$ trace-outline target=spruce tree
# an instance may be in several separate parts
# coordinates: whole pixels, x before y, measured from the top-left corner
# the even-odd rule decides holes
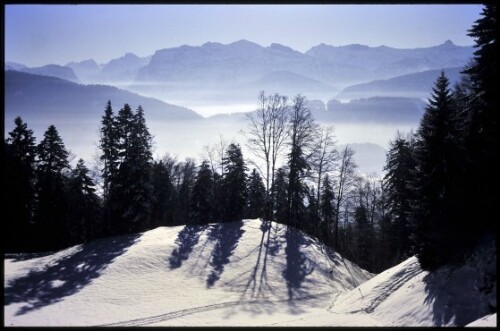
[[[224,200],[226,204],[224,221],[235,221],[243,219],[244,212],[247,198],[246,181],[246,168],[240,145],[232,143],[228,147],[223,162],[225,172],[223,176],[223,185],[225,196]]]
[[[415,227],[412,223],[412,204],[414,201],[414,192],[413,188],[414,176],[416,170],[415,149],[414,142],[411,136],[406,138],[398,134],[395,140],[391,141],[384,169],[386,172],[383,183],[384,191],[386,194],[386,205],[394,223],[394,229],[395,259],[399,262],[413,255],[415,243],[413,241],[414,237]]]
[[[274,220],[279,223],[284,224],[289,224],[289,219],[288,215],[289,210],[288,195],[288,181],[287,183],[288,174],[286,170],[282,168],[278,168],[276,172],[274,184],[272,188],[275,197],[274,212]]]
[[[124,107],[120,109],[116,118],[116,123],[118,139],[118,147],[119,149],[118,154],[119,160],[122,164],[126,159],[129,159],[128,155],[131,150],[130,145],[131,135],[133,134],[135,123],[134,114],[132,110],[128,104],[124,104]]]
[[[61,138],[58,133],[54,125],[51,125],[44,134],[44,138],[37,147],[38,152],[37,171],[37,176],[38,180],[37,185],[38,206],[37,215],[37,227],[40,234],[40,240],[41,249],[53,249],[62,247],[68,244],[67,229],[67,216],[68,212],[67,189],[67,178],[64,174],[65,171],[69,170],[68,153]]]
[[[184,162],[177,164],[176,169],[176,188],[173,218],[173,225],[181,225],[188,224],[191,212],[191,206],[190,202],[196,175],[196,166],[194,160],[188,157]]]
[[[83,159],[79,159],[75,168],[72,172],[69,184],[69,196],[70,200],[69,207],[69,234],[72,239],[73,243],[80,243],[95,239],[103,235],[103,227],[101,223],[101,212],[100,199],[95,192],[95,183],[89,175],[89,171],[85,165]]]
[[[305,200],[307,192],[305,184],[303,180],[305,173],[309,168],[309,166],[306,161],[301,146],[296,145],[292,147],[292,151],[289,155],[289,167],[290,169],[288,181],[288,193],[289,211],[290,223],[292,226],[299,227],[304,220],[305,210],[304,200]]]
[[[327,173],[324,178],[323,182],[323,186],[321,192],[320,213],[321,217],[320,236],[324,240],[331,245],[332,239],[332,231],[333,225],[335,218],[335,214],[334,195],[333,186]]]
[[[304,201],[307,194],[304,178],[310,167],[306,159],[306,150],[313,147],[317,132],[317,127],[311,113],[307,107],[305,97],[297,95],[294,100],[289,119],[289,129],[290,151],[288,155],[289,178],[288,179],[288,197],[290,224],[297,227],[302,223],[305,213]]]
[[[362,206],[358,206],[355,211],[354,221],[355,223],[354,255],[355,259],[354,262],[362,268],[367,270],[371,270],[372,265],[370,259],[372,246],[370,244],[372,241],[372,236],[373,232],[368,221],[367,212],[366,208]]]
[[[308,204],[306,210],[306,220],[305,224],[300,228],[304,230],[308,233],[318,237],[320,233],[320,224],[321,224],[318,206],[317,196],[314,187],[311,188],[307,187],[307,194]]]
[[[103,163],[102,175],[103,181],[104,196],[107,197],[110,191],[111,187],[115,180],[118,172],[119,160],[119,135],[116,118],[114,116],[111,101],[108,101],[105,109],[105,113],[102,118],[101,125],[101,131],[100,146],[102,153],[100,158]]]
[[[190,211],[190,220],[192,224],[207,224],[213,222],[214,198],[213,194],[214,192],[214,187],[212,170],[208,161],[204,160],[199,169],[193,186],[190,203],[191,206]]]
[[[452,259],[461,239],[457,230],[457,224],[453,222],[459,208],[456,196],[456,186],[459,173],[458,155],[460,155],[458,144],[454,133],[456,112],[453,107],[453,102],[448,80],[443,71],[436,83],[418,131],[416,148],[417,166],[415,185],[416,208],[413,213],[417,223],[417,232],[419,244],[418,258],[422,267],[428,270],[432,270]]]
[[[255,168],[254,168],[248,178],[248,199],[246,213],[246,217],[251,219],[260,218],[264,217],[265,206],[266,202],[266,189],[264,185],[263,181],[260,175]]]
[[[468,113],[469,117],[468,132],[465,141],[468,159],[466,176],[467,180],[466,191],[471,198],[468,202],[471,206],[467,217],[476,219],[475,226],[469,230],[469,238],[479,238],[483,232],[491,231],[496,228],[496,223],[490,215],[495,214],[496,192],[498,185],[498,177],[491,174],[496,173],[497,163],[497,149],[498,101],[498,48],[497,37],[499,33],[497,18],[497,3],[489,3],[482,9],[481,18],[477,20],[467,34],[475,39],[474,62],[464,71],[470,80],[472,92],[469,96]]]
[[[35,139],[33,135],[33,131],[27,128],[27,124],[18,116],[15,120],[15,128],[9,133],[9,137],[4,143],[4,167],[4,202],[5,228],[8,240],[6,247],[10,250],[30,250],[31,243],[32,225],[35,202],[35,160],[36,152]]]
[[[154,227],[167,225],[171,223],[170,210],[172,209],[173,189],[171,174],[171,172],[166,163],[162,160],[153,163],[153,173],[152,177],[153,187],[153,195],[152,222],[151,226]]]
[[[118,178],[116,186],[117,194],[117,207],[115,216],[118,222],[117,226],[122,232],[128,233],[142,231],[151,227],[151,212],[153,207],[152,160],[152,138],[145,123],[144,112],[140,105],[135,114],[131,114],[130,109],[126,103],[124,108],[119,111],[118,123],[120,132],[121,150],[120,149],[121,162],[118,173]]]

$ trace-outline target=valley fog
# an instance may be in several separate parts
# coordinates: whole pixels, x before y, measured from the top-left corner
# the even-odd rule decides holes
[[[247,139],[243,132],[248,129],[248,124],[243,114],[222,115],[206,119],[183,121],[171,121],[149,120],[146,112],[147,124],[153,137],[154,145],[153,155],[155,159],[161,158],[167,153],[175,156],[180,160],[190,157],[199,162],[204,158],[204,147],[220,143],[221,139],[228,144],[232,142],[239,143],[242,147],[244,155],[247,159],[255,159],[246,146]],[[338,150],[347,144],[351,144],[356,151],[355,159],[358,165],[358,170],[364,174],[381,173],[385,162],[385,154],[390,140],[394,138],[397,131],[408,132],[416,125],[403,123],[347,123],[317,122],[321,125],[334,125]],[[73,164],[81,157],[90,165],[96,165],[97,156],[102,152],[98,147],[99,143],[100,117],[81,120],[77,122],[58,117],[45,116],[37,119],[24,118],[29,128],[33,130],[38,143],[43,137],[44,132],[50,124],[54,124],[58,130],[67,148],[75,157]],[[14,118],[13,114],[7,114],[5,120],[5,138],[14,127],[13,122]],[[209,106],[220,109],[228,106]]]

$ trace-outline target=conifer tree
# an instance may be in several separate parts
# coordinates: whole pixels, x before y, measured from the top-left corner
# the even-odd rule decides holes
[[[413,242],[414,238],[415,227],[412,223],[412,204],[414,201],[414,192],[412,184],[415,181],[414,176],[416,170],[415,149],[413,138],[410,136],[406,138],[398,134],[395,140],[390,142],[390,146],[387,155],[386,164],[384,170],[386,171],[383,184],[386,195],[386,204],[394,223],[394,230],[395,255],[395,259],[399,262],[413,255],[415,243]]]
[[[366,208],[362,206],[358,206],[355,211],[354,221],[355,223],[355,241],[354,253],[355,261],[361,268],[369,270],[371,269],[371,265],[370,261],[371,251],[372,234],[373,232],[368,221],[367,213]]]
[[[190,203],[191,206],[190,211],[190,220],[192,224],[207,224],[213,222],[213,212],[215,203],[213,193],[214,195],[214,187],[212,170],[208,161],[204,160],[199,169],[193,186]]]
[[[103,233],[103,228],[100,222],[101,218],[100,200],[96,193],[95,182],[89,177],[89,171],[85,165],[83,159],[79,159],[75,168],[72,172],[69,184],[69,195],[70,199],[69,204],[69,235],[72,239],[74,244],[88,241],[100,237]]]
[[[332,231],[333,223],[335,218],[334,193],[332,184],[327,173],[324,178],[323,183],[323,187],[321,192],[320,213],[322,219],[320,229],[320,237],[324,238],[327,243],[331,243],[332,239]]]
[[[177,164],[175,172],[176,172],[176,195],[174,204],[173,225],[188,224],[191,212],[191,204],[190,202],[196,175],[196,166],[194,160],[188,157],[184,162]]]
[[[317,127],[310,111],[305,105],[305,97],[298,95],[294,99],[289,120],[290,152],[288,156],[289,175],[288,182],[288,196],[290,224],[297,227],[303,222],[303,215],[305,215],[305,209],[304,202],[307,192],[303,179],[310,167],[306,159],[305,149],[312,147],[314,140]]]
[[[101,130],[100,147],[103,154],[99,157],[103,163],[102,173],[104,194],[105,198],[107,197],[110,191],[111,185],[115,180],[118,172],[119,162],[119,135],[116,118],[114,116],[111,101],[108,101],[105,109],[105,113],[102,118],[101,125]]]
[[[117,226],[126,233],[142,231],[151,227],[151,214],[153,206],[152,160],[152,138],[145,123],[144,112],[140,105],[135,114],[131,113],[130,108],[127,104],[120,111],[118,119],[118,125],[120,134],[121,148],[120,152],[121,160],[116,188],[117,190],[117,215],[119,224]]]
[[[491,174],[496,174],[498,150],[497,146],[498,136],[497,130],[498,116],[498,46],[497,39],[499,32],[497,17],[497,3],[488,3],[483,9],[481,16],[470,29],[468,35],[475,39],[474,62],[464,71],[468,76],[472,90],[468,98],[468,130],[465,142],[468,160],[467,165],[467,185],[466,190],[471,199],[467,203],[471,205],[467,218],[473,218],[477,220],[474,227],[469,230],[469,238],[479,238],[484,231],[490,231],[496,229],[496,222],[489,216],[496,213],[496,202],[495,195],[498,184],[498,177]]]
[[[247,206],[246,217],[251,219],[260,218],[264,217],[264,209],[266,201],[266,189],[264,185],[263,181],[260,175],[254,167],[248,179],[248,199]]]
[[[224,160],[223,160],[225,172],[223,178],[223,184],[225,195],[224,201],[226,202],[224,221],[235,221],[243,219],[247,197],[246,182],[246,168],[240,145],[232,143],[228,146]]]
[[[418,131],[416,153],[417,160],[416,185],[416,208],[413,213],[417,221],[419,246],[418,257],[423,268],[430,270],[434,269],[445,263],[450,261],[454,254],[454,250],[459,248],[460,235],[457,231],[457,224],[452,222],[457,212],[456,187],[458,172],[459,174],[457,158],[460,154],[454,131],[455,112],[447,78],[443,71],[436,82]]]
[[[153,197],[154,195],[152,213],[152,227],[163,226],[170,224],[171,222],[170,212],[172,208],[173,198],[173,187],[171,175],[171,171],[168,164],[162,160],[153,163],[153,173],[152,177],[153,187]]]
[[[288,214],[289,210],[288,195],[288,181],[287,183],[288,174],[286,170],[282,168],[278,168],[276,172],[274,185],[272,189],[275,195],[274,216],[274,220],[279,223],[284,224],[288,224],[289,219]]]
[[[54,125],[51,125],[44,134],[44,138],[37,147],[38,152],[37,171],[37,176],[38,180],[37,185],[38,204],[37,217],[38,229],[40,236],[42,249],[52,249],[62,247],[68,243],[65,231],[67,228],[67,178],[63,173],[70,168],[68,160],[68,152]]]
[[[130,150],[130,145],[131,135],[133,134],[134,130],[135,123],[134,114],[132,110],[128,104],[124,104],[124,107],[120,109],[116,118],[116,122],[118,139],[118,149],[119,147],[118,155],[120,163],[123,163],[128,157]]]
[[[305,230],[308,233],[318,237],[320,232],[320,216],[318,210],[318,203],[317,198],[316,191],[313,186],[312,188],[307,187],[307,194],[308,204],[306,210],[306,222],[301,228]]]
[[[15,120],[15,128],[9,133],[9,137],[4,143],[5,160],[4,177],[4,209],[6,233],[8,237],[6,248],[14,250],[29,250],[31,245],[31,232],[35,202],[35,160],[36,152],[35,139],[33,135],[33,131],[27,128],[27,124],[18,116]]]

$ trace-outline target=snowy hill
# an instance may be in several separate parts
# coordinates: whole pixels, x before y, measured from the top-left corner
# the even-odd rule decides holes
[[[496,326],[496,259],[495,246],[490,239],[461,268],[444,267],[433,273],[422,271],[415,256],[375,276],[363,270],[299,231],[282,225],[265,223],[255,219],[221,224],[162,227],[139,234],[103,239],[69,248],[49,255],[30,258],[26,255],[10,256],[5,259],[5,326],[47,326],[62,325],[85,326],[96,325],[107,326],[345,326]]]
[[[104,239],[73,247],[47,256],[29,259],[9,258],[5,259],[5,325],[148,325],[267,325],[307,316],[313,311],[333,316],[325,310],[331,298],[366,281],[372,275],[356,266],[299,231],[275,224],[270,228],[258,220],[247,220],[242,222],[196,226],[161,227],[141,234]]]
[[[330,309],[334,314],[358,316],[369,316],[382,325],[389,326],[465,326],[475,321],[482,326],[496,326],[496,318],[489,317],[482,319],[496,310],[496,260],[495,245],[493,241],[488,241],[460,268],[443,267],[432,273],[422,271],[415,256],[394,267],[383,272],[352,290],[343,293],[333,300]]]

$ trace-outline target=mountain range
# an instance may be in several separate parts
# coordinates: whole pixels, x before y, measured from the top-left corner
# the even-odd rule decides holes
[[[254,102],[259,91],[264,90],[290,95],[301,93],[312,99],[328,100],[340,94],[345,98],[350,92],[349,86],[356,85],[350,89],[359,90],[357,85],[401,76],[426,72],[429,77],[437,70],[464,67],[473,55],[473,46],[457,46],[449,40],[440,45],[425,48],[401,49],[384,46],[372,47],[357,44],[342,46],[335,46],[320,44],[303,53],[286,46],[274,43],[267,47],[245,40],[241,40],[228,44],[208,42],[200,46],[183,46],[158,50],[150,56],[142,57],[129,53],[101,65],[91,59],[79,62],[71,62],[64,66],[45,66],[43,70],[34,68],[17,68],[6,62],[6,68],[56,77],[85,83],[114,85],[138,93],[170,102],[174,100],[181,105],[184,100],[207,102]],[[403,94],[390,96],[422,96],[422,86],[414,86],[409,85]],[[76,79],[61,76],[61,67],[71,70]],[[375,96],[357,93],[356,98]],[[409,82],[416,77],[408,77]]]

